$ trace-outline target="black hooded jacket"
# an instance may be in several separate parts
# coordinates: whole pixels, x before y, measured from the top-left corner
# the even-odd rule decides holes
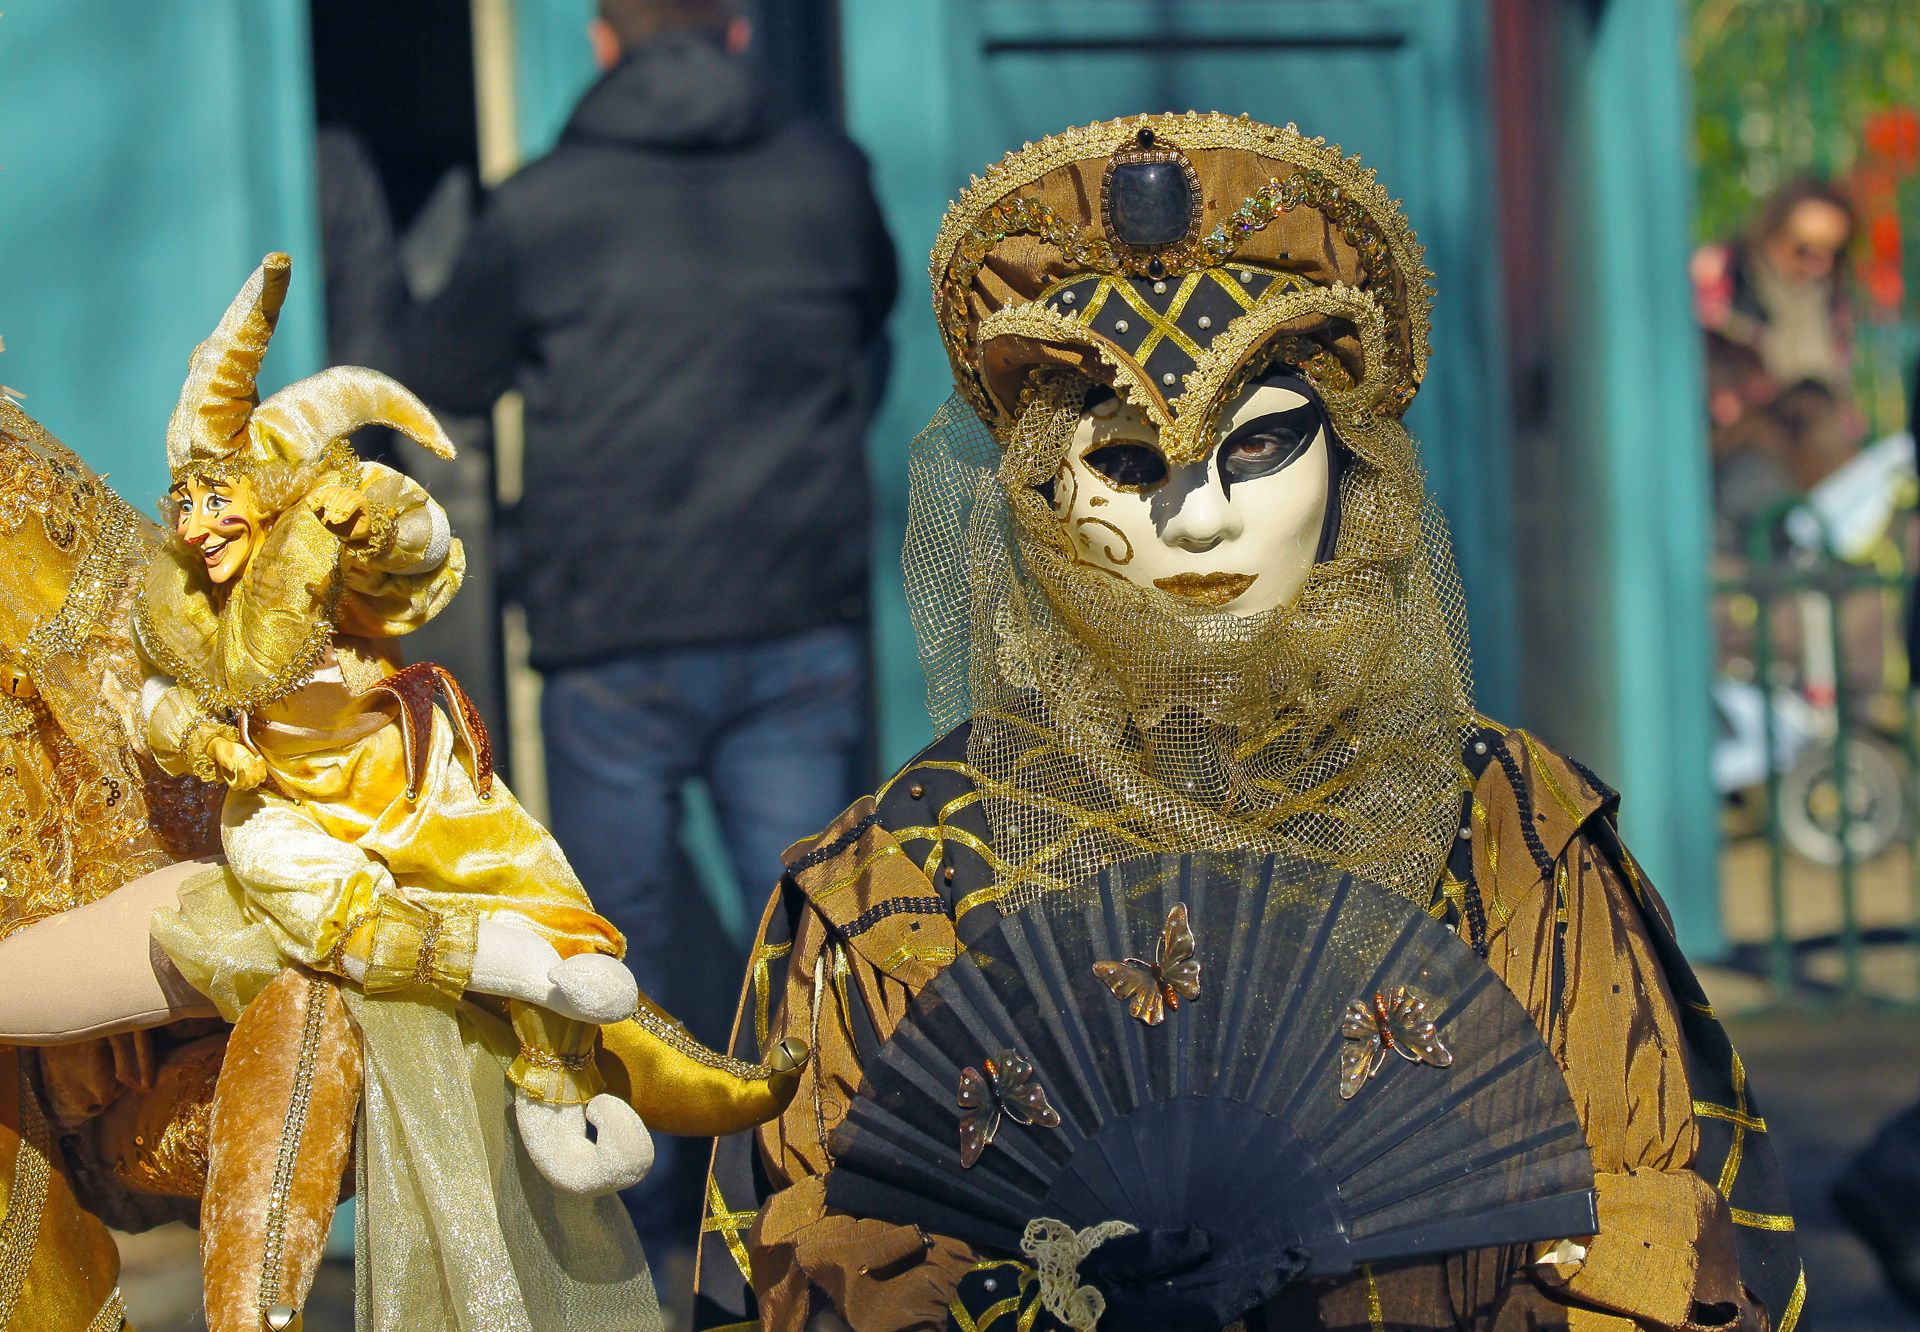
[[[393,372],[435,407],[481,413],[509,386],[525,394],[524,496],[511,518],[512,592],[527,608],[534,665],[550,670],[657,647],[762,639],[863,616],[869,559],[869,499],[862,440],[881,385],[884,320],[897,292],[894,259],[859,150],[835,128],[778,113],[758,72],[702,37],[676,33],[636,50],[585,93],[554,150],[497,187],[444,291],[397,319]]]

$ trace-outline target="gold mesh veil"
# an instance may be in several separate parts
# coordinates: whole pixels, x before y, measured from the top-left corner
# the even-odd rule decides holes
[[[1238,117],[1150,116],[1074,129],[1009,154],[953,206],[932,258],[935,304],[959,389],[913,444],[904,570],[937,728],[972,720],[967,757],[981,788],[1003,910],[1131,853],[1242,848],[1278,849],[1348,867],[1424,903],[1459,825],[1464,776],[1459,754],[1472,714],[1465,617],[1448,536],[1400,417],[1425,371],[1429,276],[1398,208],[1364,169],[1321,141]],[[1163,451],[1183,462],[1211,452],[1219,410],[1254,377],[1284,363],[1314,384],[1348,460],[1340,481],[1338,541],[1291,606],[1245,618],[1203,608],[1080,563],[1041,487],[1059,472],[1090,386],[1107,384],[1159,425]],[[1161,220],[1190,204],[1185,233],[1138,243],[1156,204]]]

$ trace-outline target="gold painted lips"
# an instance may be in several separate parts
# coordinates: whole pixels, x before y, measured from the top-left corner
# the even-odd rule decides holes
[[[1226,605],[1245,593],[1256,580],[1256,575],[1214,572],[1199,574],[1179,574],[1154,580],[1154,586],[1174,596],[1212,606]]]

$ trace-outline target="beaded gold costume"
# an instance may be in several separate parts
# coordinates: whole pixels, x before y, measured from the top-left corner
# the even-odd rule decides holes
[[[5,395],[0,393],[0,820],[0,939],[99,899],[132,879],[217,845],[217,794],[190,778],[171,780],[154,768],[136,744],[139,680],[126,615],[141,565],[157,543],[157,531]],[[122,1326],[117,1254],[104,1222],[135,1229],[184,1214],[169,1198],[196,1193],[206,1150],[205,1120],[221,1043],[200,1025],[185,1024],[32,1051],[0,1047],[0,1325],[7,1332],[102,1332]]]

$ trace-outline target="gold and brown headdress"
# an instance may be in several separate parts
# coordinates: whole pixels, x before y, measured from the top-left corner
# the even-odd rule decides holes
[[[966,751],[991,829],[1002,910],[1143,850],[1267,849],[1342,866],[1424,902],[1458,829],[1461,738],[1473,710],[1465,617],[1443,519],[1427,498],[1415,445],[1400,420],[1426,372],[1431,290],[1421,251],[1399,208],[1366,168],[1322,140],[1235,116],[1149,115],[1070,129],[1009,153],[952,206],[931,256],[934,305],[958,392],[914,442],[904,571],[936,726],[970,723]],[[1318,391],[1342,450],[1338,536],[1292,604],[1245,618],[1186,604],[1081,562],[1050,497],[1094,383],[1109,385],[1156,426],[1159,449],[1176,464],[1209,456],[1223,406],[1276,362],[1299,369]]]
[[[352,462],[345,441],[355,430],[375,423],[395,428],[443,459],[454,457],[454,446],[419,398],[387,376],[361,367],[337,367],[290,384],[261,403],[256,381],[285,297],[291,270],[291,257],[276,252],[267,256],[238,294],[211,335],[194,350],[184,387],[167,429],[167,459],[173,480],[254,475],[266,468],[288,468],[297,472]]]
[[[1431,288],[1419,245],[1400,210],[1368,169],[1322,140],[1236,116],[1191,114],[1142,116],[1070,129],[1012,152],[969,187],[949,211],[931,258],[935,310],[960,391],[997,435],[1010,429],[1036,369],[1067,365],[1113,387],[1154,421],[1171,458],[1195,456],[1211,442],[1207,426],[1234,389],[1279,354],[1369,414],[1400,415],[1426,372]]]

